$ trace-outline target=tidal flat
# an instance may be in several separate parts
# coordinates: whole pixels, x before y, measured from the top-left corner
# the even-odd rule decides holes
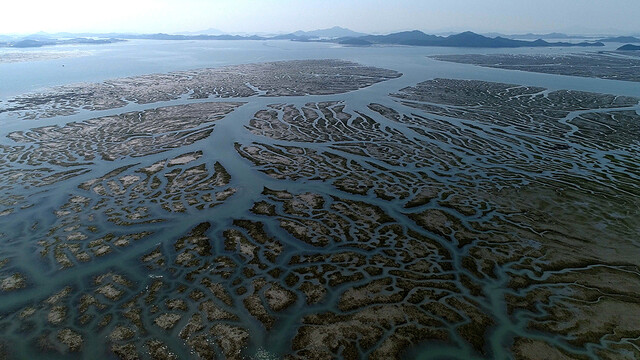
[[[121,78],[98,83],[65,85],[0,101],[0,119],[11,126],[0,143],[0,358],[211,359],[401,359],[537,358],[631,359],[640,357],[640,243],[640,172],[635,161],[640,153],[640,98],[631,94],[608,94],[580,89],[543,86],[537,81],[519,83],[423,75],[436,62],[425,57],[420,67],[363,65],[342,59],[279,61]]]
[[[368,86],[380,81],[400,76],[400,72],[364,66],[341,60],[303,60],[295,61],[252,64],[160,74],[154,74],[111,80],[100,83],[62,86],[45,92],[28,94],[7,100],[8,107],[0,108],[0,113],[5,112],[27,119],[75,114],[79,109],[101,110],[123,107],[129,102],[144,104],[177,99],[185,95],[193,99],[216,97],[221,98],[240,98],[258,95],[269,97],[332,94],[345,92]]]
[[[531,55],[496,54],[452,55],[438,55],[431,57],[436,60],[476,65],[486,67],[561,75],[599,78],[625,81],[640,82],[640,60],[636,54],[612,51],[603,51],[596,53],[581,54]]]
[[[0,52],[0,63],[11,63],[26,62],[41,61],[61,59],[83,56],[87,56],[88,52],[75,50],[69,51],[14,51],[2,49]]]

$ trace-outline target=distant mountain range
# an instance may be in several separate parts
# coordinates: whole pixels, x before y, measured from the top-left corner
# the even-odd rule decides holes
[[[617,37],[611,37],[598,40],[598,41],[603,42],[624,43],[640,43],[640,38],[635,37],[631,36],[621,36]]]
[[[192,32],[181,32],[178,34],[185,35],[227,35],[225,32],[218,29],[212,28],[210,28],[205,30]]]
[[[140,39],[151,40],[284,40],[311,42],[328,42],[358,46],[381,45],[432,46],[451,47],[496,48],[541,47],[564,47],[569,46],[592,47],[604,46],[603,42],[616,42],[629,43],[640,42],[640,39],[633,37],[613,37],[591,42],[548,42],[541,38],[530,41],[522,39],[526,37],[535,37],[535,34],[513,35],[521,38],[516,39],[503,36],[485,36],[470,31],[446,36],[429,35],[417,30],[393,33],[386,35],[368,35],[340,27],[309,31],[297,31],[292,33],[272,36],[244,35],[236,35],[222,34],[220,30],[210,29],[194,33],[170,34],[161,33],[151,34],[138,34],[108,33],[96,34],[86,33],[80,34],[64,33],[48,34],[42,32],[21,38],[13,38],[0,35],[0,47],[38,47],[51,45],[72,44],[105,44],[119,41]],[[558,33],[542,35],[559,39],[570,38],[575,39],[576,37]]]
[[[161,33],[151,34],[132,35],[124,34],[119,37],[125,39],[135,39],[158,40],[265,40],[269,38],[254,35],[250,36],[230,35],[176,35]]]
[[[74,38],[72,39],[66,39],[62,40],[52,39],[26,39],[15,41],[10,41],[0,42],[0,47],[26,48],[30,48],[46,46],[59,45],[91,44],[107,44],[124,41],[120,39],[103,39],[81,38]]]
[[[331,28],[311,31],[297,31],[291,34],[299,37],[316,38],[334,38],[355,37],[359,37],[368,35],[368,34],[356,32],[349,29],[336,26]]]
[[[492,32],[494,33],[483,33],[482,35],[489,37],[503,37],[511,39],[523,40],[552,39],[557,40],[578,39],[583,40],[592,39],[595,37],[590,37],[582,35],[570,35],[568,34],[555,32],[542,34],[529,33],[523,34],[508,34],[498,33]],[[456,33],[451,33],[449,34],[442,34],[445,35],[452,35]]]
[[[302,38],[317,39],[326,39],[346,37],[356,37],[368,35],[368,34],[357,32],[346,28],[335,26],[333,28],[321,29],[310,31],[305,31],[299,30],[291,33],[281,34],[263,34],[259,33],[257,34],[235,33],[230,34],[218,29],[212,28],[205,30],[190,32],[180,32],[176,34],[183,35],[237,35],[245,37],[250,37],[256,35],[263,38],[274,39],[272,38],[285,39],[298,39]]]
[[[507,48],[530,47],[554,47],[577,46],[587,47],[596,46],[605,46],[600,42],[583,42],[579,43],[559,42],[550,42],[540,39],[533,41],[517,40],[500,37],[488,37],[471,32],[470,31],[444,37],[440,36],[426,34],[417,30],[383,35],[370,35],[353,38],[345,38],[337,39],[338,43],[350,45],[363,45],[386,44],[398,45],[421,46],[460,47],[489,48]]]

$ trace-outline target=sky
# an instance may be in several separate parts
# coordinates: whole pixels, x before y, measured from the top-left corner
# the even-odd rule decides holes
[[[367,33],[387,33],[397,31],[415,29],[431,33],[454,31],[499,32],[505,33],[548,32],[558,31],[572,33],[619,33],[640,34],[640,0],[343,0],[111,0],[107,1],[73,0],[4,0],[0,6],[0,34],[22,34],[39,32],[132,32],[141,33],[197,31],[212,28],[231,33],[280,33],[340,26]]]

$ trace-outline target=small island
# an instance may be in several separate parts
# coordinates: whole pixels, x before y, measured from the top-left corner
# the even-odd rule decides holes
[[[639,51],[640,49],[640,45],[627,44],[618,48],[617,51]]]

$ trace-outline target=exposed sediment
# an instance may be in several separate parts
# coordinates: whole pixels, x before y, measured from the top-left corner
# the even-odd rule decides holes
[[[636,59],[611,52],[599,52],[597,53],[542,55],[485,54],[461,55],[438,55],[430,57],[436,60],[475,65],[486,67],[542,73],[607,79],[640,82],[640,59]]]
[[[0,338],[27,343],[37,354],[89,352],[88,344],[104,345],[98,352],[123,359],[227,358],[240,359],[264,353],[289,359],[403,359],[432,344],[469,357],[493,358],[505,353],[516,358],[638,358],[640,274],[638,204],[640,176],[635,160],[640,152],[637,98],[478,81],[435,79],[402,89],[361,109],[343,101],[274,104],[257,111],[234,141],[238,158],[211,159],[211,148],[175,135],[184,128],[196,134],[237,107],[239,103],[192,104],[15,133],[12,138],[29,146],[4,152],[0,164],[94,169],[95,164],[114,164],[66,187],[60,204],[48,204],[42,224],[25,225],[1,238],[9,244],[26,233],[51,267],[52,278],[78,270],[73,282],[58,284],[45,295],[1,309]],[[32,291],[33,280],[16,259],[26,256],[7,247],[0,262],[1,297]],[[132,143],[126,149],[115,144],[131,139],[107,124],[121,121],[133,133],[139,119],[153,141]],[[363,87],[377,77],[368,73],[344,78],[340,90]],[[269,186],[235,175],[233,166],[248,167]],[[90,150],[76,148],[85,131],[96,131]],[[148,155],[173,149],[172,144],[191,148],[148,159]],[[305,82],[283,91],[305,92]]]
[[[301,108],[279,105],[257,113],[248,127],[254,134],[285,141],[296,141],[296,145],[236,144],[237,151],[273,178],[303,181],[328,181],[341,190],[360,195],[373,194],[383,200],[401,200],[410,218],[422,228],[462,250],[459,259],[465,275],[460,279],[472,294],[483,296],[483,290],[472,284],[493,281],[502,273],[513,279],[504,294],[510,312],[528,320],[513,348],[520,358],[535,357],[536,348],[546,353],[569,354],[567,348],[554,347],[559,339],[570,346],[598,346],[598,357],[638,351],[630,341],[640,335],[623,322],[613,320],[623,312],[636,313],[636,300],[604,285],[601,279],[585,276],[586,269],[619,269],[610,275],[629,286],[638,281],[638,248],[633,239],[640,225],[636,220],[639,172],[628,160],[639,150],[635,136],[640,129],[638,113],[623,109],[637,105],[639,99],[573,91],[550,91],[540,88],[476,81],[438,79],[418,84],[392,95],[400,105],[416,109],[409,114],[374,103],[368,107],[391,121],[405,125],[418,136],[409,138],[362,114],[345,112],[341,103],[308,104]],[[318,358],[346,353],[353,342],[341,338],[368,322],[354,323],[354,316],[326,315],[305,318],[293,345],[300,356]],[[299,219],[280,219],[281,226],[295,237],[318,247],[333,244],[329,239],[348,239],[350,234],[335,232],[345,226],[316,210]],[[494,322],[480,316],[478,325],[458,327],[460,333],[482,354],[486,333],[477,330]],[[340,309],[356,309],[361,298],[369,302],[375,289],[385,284],[374,281],[361,288],[369,295],[359,298],[354,287],[343,294]],[[554,340],[547,343],[524,342],[527,333],[546,332]],[[331,231],[315,226],[312,217],[322,217]],[[381,187],[384,176],[390,176],[393,191]],[[262,202],[259,213],[272,215],[273,208]],[[388,288],[385,296],[394,303],[400,298]],[[428,149],[432,155],[412,155]],[[564,280],[555,282],[555,274],[563,274]],[[452,307],[459,310],[469,306],[458,303]],[[427,264],[416,267],[424,275]],[[615,221],[611,214],[626,214]],[[612,339],[606,346],[599,339]],[[424,306],[432,312],[438,307]],[[441,339],[431,334],[430,340]],[[333,348],[321,344],[337,344]]]
[[[174,100],[186,95],[193,99],[262,96],[268,97],[336,94],[359,89],[389,79],[399,77],[400,73],[384,69],[365,66],[344,60],[300,60],[230,66],[169,73],[138,76],[111,80],[100,83],[60,86],[44,92],[25,95],[8,100],[6,105],[0,108],[0,113],[15,114],[21,118],[33,119],[76,114],[80,109],[103,110],[122,107],[131,102],[142,104]]]

